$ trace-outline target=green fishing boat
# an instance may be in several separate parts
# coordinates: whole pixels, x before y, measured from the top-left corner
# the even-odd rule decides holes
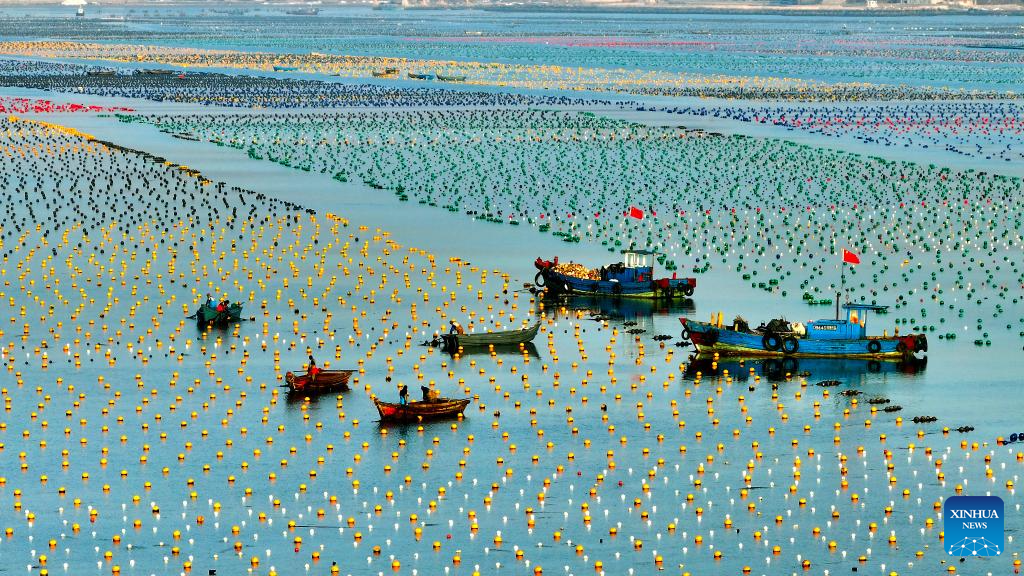
[[[195,313],[196,322],[202,326],[212,325],[219,326],[226,326],[241,320],[242,304],[238,303],[232,303],[225,309],[218,311],[216,307],[205,304]]]

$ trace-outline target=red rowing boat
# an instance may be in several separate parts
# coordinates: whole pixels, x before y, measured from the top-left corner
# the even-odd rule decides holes
[[[322,370],[313,381],[307,374],[295,374],[287,371],[285,378],[290,393],[317,394],[339,391],[349,391],[348,382],[354,370]]]
[[[439,398],[430,401],[410,402],[406,404],[387,403],[374,398],[374,403],[379,413],[381,422],[417,422],[457,417],[463,413],[466,407],[470,402],[469,398],[461,399]]]

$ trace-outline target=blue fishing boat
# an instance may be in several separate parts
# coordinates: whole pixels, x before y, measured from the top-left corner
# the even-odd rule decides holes
[[[536,258],[535,266],[538,270],[534,283],[539,288],[543,288],[546,296],[573,294],[620,298],[627,298],[679,300],[691,297],[696,287],[696,278],[662,278],[654,278],[654,263],[657,253],[649,250],[624,250],[622,262],[591,270],[577,264],[559,264],[557,256],[552,262]]]
[[[887,312],[888,306],[849,303],[842,306],[846,313],[846,318],[840,318],[837,307],[836,319],[826,319],[809,322],[805,325],[775,319],[752,330],[742,318],[737,317],[731,325],[723,325],[721,312],[710,323],[683,317],[679,319],[683,325],[682,338],[693,342],[699,353],[718,353],[723,355],[815,357],[832,358],[906,358],[928,350],[927,337],[923,334],[868,336],[866,327],[868,312]]]

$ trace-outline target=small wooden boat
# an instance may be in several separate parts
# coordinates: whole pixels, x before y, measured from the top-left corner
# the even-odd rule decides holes
[[[745,322],[738,318],[730,325],[723,325],[720,314],[715,322],[703,322],[686,318],[679,318],[683,325],[682,338],[693,342],[699,353],[769,357],[870,358],[874,359],[893,358],[908,358],[919,352],[927,352],[928,346],[926,334],[911,334],[899,336],[867,336],[866,319],[868,311],[883,313],[887,311],[887,306],[849,303],[842,306],[847,312],[847,318],[825,319],[808,322],[805,326],[795,325],[783,320],[773,320],[755,329],[750,329]]]
[[[464,82],[468,78],[464,75],[453,75],[449,76],[438,73],[436,75],[437,80],[441,81],[452,82]]]
[[[469,398],[460,399],[440,398],[429,401],[409,402],[408,404],[386,403],[374,397],[374,403],[379,413],[381,422],[417,422],[457,417],[463,413],[466,407],[470,402]]]
[[[210,306],[204,303],[200,309],[196,312],[195,316],[198,324],[202,326],[212,325],[223,326],[240,321],[242,309],[242,304],[238,303],[232,303],[226,310],[218,311],[216,307]]]
[[[312,382],[306,373],[286,372],[285,379],[290,393],[311,395],[332,392],[341,392],[349,390],[348,382],[354,370],[322,370]]]
[[[448,350],[457,350],[460,346],[464,348],[494,345],[514,345],[531,342],[536,336],[540,327],[540,322],[528,328],[516,330],[466,334],[441,334],[443,347]]]
[[[319,8],[313,7],[299,7],[301,8],[290,9],[285,11],[286,15],[301,16],[317,16],[320,12]]]

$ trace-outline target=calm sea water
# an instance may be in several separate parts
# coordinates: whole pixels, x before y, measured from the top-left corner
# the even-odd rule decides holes
[[[244,152],[175,139],[148,126],[120,124],[108,118],[68,115],[57,122],[196,168],[212,179],[346,216],[365,241],[379,226],[404,246],[421,247],[437,255],[442,269],[461,257],[467,284],[480,282],[470,265],[510,274],[509,295],[490,276],[485,307],[470,290],[456,302],[488,316],[517,304],[517,319],[529,315],[545,322],[534,355],[505,352],[452,358],[416,345],[397,360],[393,378],[416,386],[415,368],[449,395],[460,394],[459,378],[477,396],[464,421],[380,430],[365,385],[384,397],[394,396],[383,357],[403,348],[409,312],[395,305],[399,328],[367,359],[368,338],[351,345],[343,328],[325,347],[343,346],[343,366],[366,359],[359,384],[340,401],[273,402],[276,347],[282,350],[281,369],[297,369],[304,355],[281,344],[262,352],[259,322],[242,324],[239,335],[182,331],[195,342],[182,362],[156,354],[146,367],[125,361],[112,369],[90,354],[78,369],[54,349],[52,366],[42,371],[30,343],[14,346],[23,385],[3,375],[13,408],[2,415],[2,524],[16,531],[0,545],[11,572],[39,573],[38,555],[47,554],[49,573],[87,573],[178,574],[191,558],[195,573],[242,574],[260,557],[257,573],[326,574],[334,561],[346,575],[392,573],[392,558],[402,574],[534,574],[590,574],[599,560],[608,574],[740,572],[744,565],[761,574],[803,573],[802,560],[811,561],[810,573],[935,574],[947,570],[938,534],[942,521],[932,505],[964,486],[967,494],[999,494],[1007,502],[1007,552],[1001,559],[953,563],[964,574],[1008,573],[1020,524],[1019,499],[1004,483],[1020,481],[1019,447],[995,447],[994,438],[1020,431],[1020,339],[1007,331],[986,347],[932,338],[926,366],[811,360],[785,366],[758,361],[694,365],[672,339],[660,345],[652,336],[679,334],[678,316],[743,315],[754,321],[782,315],[803,321],[832,313],[748,287],[723,267],[700,276],[694,301],[673,307],[577,300],[541,308],[519,287],[533,279],[532,259],[557,255],[596,266],[610,259],[603,246],[567,243],[525,228],[499,226],[396,200],[393,194],[246,158]],[[828,46],[846,29],[860,41],[881,37],[895,44],[912,33],[919,44],[992,35],[1008,49],[1019,43],[1019,17],[812,18],[682,15],[661,16],[345,11],[328,8],[317,19],[277,16],[264,9],[245,17],[181,9],[135,8],[127,23],[66,23],[99,40],[284,50],[390,51],[415,56],[478,57],[476,45],[425,43],[405,37],[485,31],[514,36],[572,35],[582,29],[604,35],[683,40],[721,38],[748,47],[768,28],[810,39],[829,29]],[[570,50],[540,43],[487,49],[494,59],[540,58],[591,65],[662,65],[676,56],[660,49]],[[288,331],[295,320],[311,344],[320,334],[321,312],[302,320],[281,302],[302,296],[295,287],[274,304],[275,330]],[[789,54],[756,56],[785,63],[778,73],[822,74],[817,57]],[[255,382],[230,381],[231,391],[216,388],[206,373],[231,374],[243,349],[252,353],[245,370]],[[752,74],[763,69],[738,47],[722,57],[727,73]],[[358,302],[368,334],[390,304]],[[109,318],[125,317],[133,301],[158,295],[151,285],[114,307]],[[163,419],[135,411],[154,388]],[[981,86],[1000,85],[981,65],[964,70]],[[407,301],[432,288],[422,276],[400,291]],[[871,413],[870,397],[886,397],[903,411]],[[97,381],[102,375],[122,396],[112,407]],[[187,107],[130,102],[143,111],[188,111]],[[37,18],[68,10],[49,7],[11,10]],[[338,306],[334,324],[347,327],[358,313]],[[851,68],[825,72],[827,80],[853,79]],[[884,80],[900,69],[882,62],[876,79]],[[872,319],[872,333],[893,329],[882,317]],[[972,434],[941,433],[945,427],[974,426]],[[937,423],[916,425],[910,418],[937,415]],[[32,298],[4,288],[19,306]],[[842,384],[825,390],[814,383],[832,378]],[[204,381],[193,394],[183,390],[196,377]],[[293,258],[305,276],[312,263]],[[358,35],[360,22],[378,27]],[[839,392],[861,390],[858,400]]]

